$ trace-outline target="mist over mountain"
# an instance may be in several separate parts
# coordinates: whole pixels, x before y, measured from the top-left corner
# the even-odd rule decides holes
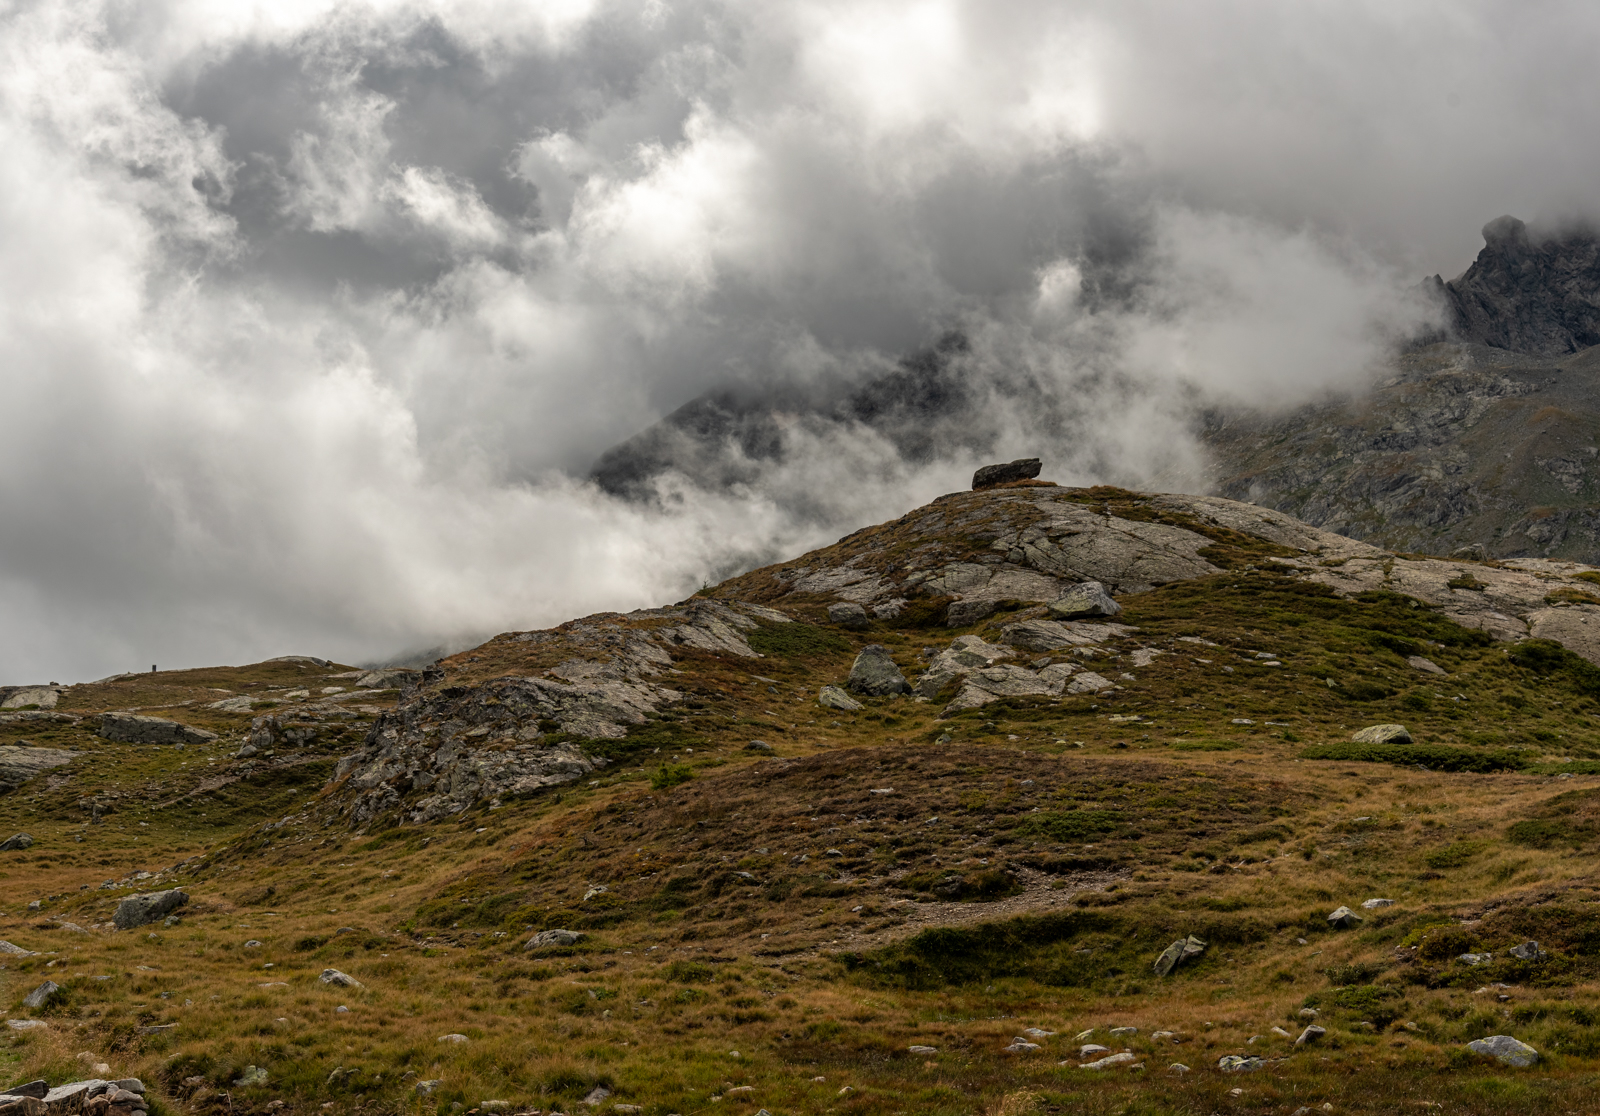
[[[1211,476],[1196,414],[1249,407],[1280,414],[1379,382],[1395,340],[1448,325],[1454,304],[1416,288],[1416,276],[1466,269],[1484,216],[1511,211],[1529,221],[1528,253],[1460,292],[1459,310],[1475,330],[1513,286],[1565,267],[1540,262],[1548,237],[1593,219],[1600,152],[1586,141],[1600,101],[1591,48],[1600,18],[1588,5],[1304,6],[1041,3],[594,0],[518,7],[478,0],[232,6],[63,0],[0,12],[0,385],[10,421],[0,454],[0,603],[8,621],[0,677],[37,680],[302,653],[363,663],[592,611],[676,600],[708,580],[797,552],[960,487],[984,461],[1039,454],[1063,483]],[[1540,344],[1582,345],[1588,319],[1562,294],[1563,317]]]

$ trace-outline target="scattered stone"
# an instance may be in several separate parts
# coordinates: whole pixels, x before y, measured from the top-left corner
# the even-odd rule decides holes
[[[1292,1034],[1281,1026],[1275,1025],[1270,1029],[1270,1033],[1282,1038],[1293,1038]]]
[[[28,834],[24,832],[15,834],[0,844],[0,851],[16,851],[25,850],[33,846],[35,840]]]
[[[127,897],[120,901],[113,915],[113,922],[117,929],[126,930],[160,921],[177,908],[189,903],[189,896],[180,889],[170,889],[165,891],[142,893]]]
[[[1079,1068],[1083,1069],[1098,1070],[1107,1069],[1131,1063],[1137,1060],[1137,1055],[1126,1051],[1105,1057],[1093,1062],[1083,1064]]]
[[[1048,606],[1052,617],[1062,620],[1084,619],[1096,617],[1116,617],[1122,610],[1098,581],[1087,581],[1069,589]]]
[[[932,1056],[938,1053],[937,1048],[923,1045],[913,1045],[908,1047],[908,1051],[913,1054],[924,1056]]]
[[[1169,1072],[1180,1075],[1191,1072],[1190,1067],[1181,1063],[1174,1063],[1169,1066]]]
[[[1138,1031],[1138,1027],[1126,1026],[1121,1027],[1114,1027],[1110,1029],[1109,1033],[1114,1036],[1123,1037],[1131,1037],[1137,1035]]]
[[[415,1091],[418,1096],[425,1097],[432,1095],[443,1083],[442,1079],[428,1079],[426,1080],[419,1080],[415,1085]]]
[[[643,1113],[643,1106],[619,1103],[613,1105],[612,1111],[627,1116]]]
[[[1474,967],[1490,962],[1493,958],[1493,954],[1489,953],[1473,953],[1469,952],[1456,956],[1457,960]]]
[[[1475,1053],[1491,1056],[1504,1064],[1519,1068],[1526,1068],[1538,1062],[1540,1055],[1535,1048],[1510,1036],[1496,1035],[1467,1043],[1467,1048]]]
[[[1187,938],[1173,942],[1158,956],[1153,967],[1155,973],[1159,976],[1167,976],[1183,963],[1201,955],[1207,944],[1191,934]]]
[[[745,751],[749,751],[770,754],[774,752],[774,747],[762,740],[751,740],[744,748]]]
[[[863,649],[855,659],[845,687],[853,693],[875,696],[884,696],[911,692],[911,687],[884,646],[875,644]]]
[[[1098,1055],[1109,1053],[1109,1048],[1102,1045],[1089,1043],[1080,1046],[1078,1056],[1081,1058],[1089,1058]]]
[[[1409,744],[1413,742],[1412,736],[1404,726],[1396,724],[1380,724],[1361,729],[1352,735],[1352,741],[1359,743],[1386,744]]]
[[[47,980],[28,995],[23,1002],[25,1007],[32,1009],[39,1009],[47,1005],[55,996],[61,992],[61,987],[54,982]]]
[[[1543,958],[1546,954],[1536,941],[1530,940],[1520,945],[1512,947],[1508,950],[1510,955],[1520,960],[1531,961]]]
[[[262,946],[262,942],[258,940],[252,939],[244,942],[244,948],[259,948]]]
[[[578,1103],[588,1106],[596,1106],[612,1095],[612,1091],[606,1087],[597,1085]]]
[[[18,1030],[29,1030],[47,1027],[45,1022],[40,1020],[24,1019],[7,1019],[7,1024],[11,1029]]]
[[[1299,1010],[1298,1014],[1300,1018],[1309,1019],[1314,1019],[1319,1017],[1320,1013],[1317,1009],[1306,1007]]]
[[[266,1084],[269,1078],[268,1072],[264,1068],[253,1065],[248,1065],[242,1074],[232,1083],[237,1087],[248,1087]]]
[[[49,1091],[50,1087],[45,1079],[39,1079],[26,1083],[10,1087],[0,1092],[7,1096],[20,1097],[28,1097],[42,1100]]]
[[[439,1036],[437,1041],[445,1043],[456,1044],[461,1044],[469,1041],[468,1037],[463,1034],[454,1033]]]
[[[46,770],[69,763],[82,753],[51,747],[35,747],[24,744],[14,745],[0,745],[0,792],[16,789]],[[40,714],[52,717],[59,716],[55,714]]]
[[[1326,917],[1330,927],[1336,929],[1350,929],[1363,920],[1346,906],[1341,906]]]
[[[1040,1045],[1030,1042],[1022,1037],[1016,1037],[1009,1045],[1004,1048],[1005,1052],[1020,1053],[1037,1051],[1041,1049]]]
[[[1303,1046],[1322,1038],[1326,1033],[1326,1029],[1316,1024],[1308,1024],[1295,1041],[1295,1047]]]
[[[361,983],[353,977],[334,968],[326,968],[319,976],[319,982],[332,986],[356,988],[364,987]]]
[[[843,689],[835,685],[826,685],[821,688],[818,698],[819,704],[825,707],[845,712],[855,712],[864,708],[863,704],[853,698]]]
[[[1249,1072],[1261,1069],[1265,1064],[1265,1060],[1257,1056],[1224,1055],[1220,1058],[1216,1067],[1223,1072]]]
[[[1177,1042],[1177,1033],[1172,1031],[1164,1030],[1159,1030],[1152,1033],[1150,1037],[1152,1041],[1161,1041],[1167,1039],[1171,1039]]]
[[[972,489],[978,490],[1016,481],[1036,478],[1043,467],[1039,458],[1025,458],[1006,463],[991,464],[978,469],[973,476]]]
[[[553,929],[536,933],[525,945],[523,950],[528,951],[547,948],[566,947],[574,945],[585,937],[584,933],[563,929]]]
[[[1040,1038],[1049,1037],[1055,1034],[1054,1032],[1035,1027],[1024,1029],[1024,1034],[1032,1038]]]
[[[34,951],[30,951],[6,941],[0,940],[0,954],[12,956],[24,957],[37,955]]]
[[[100,736],[111,741],[150,744],[201,744],[216,740],[217,734],[167,719],[137,714],[119,713],[106,713],[101,715]]]
[[[1395,903],[1392,899],[1379,898],[1367,899],[1362,904],[1362,908],[1370,910],[1391,906]]]
[[[966,627],[989,617],[997,611],[998,602],[987,599],[973,599],[953,602],[948,607],[946,615],[946,626],[952,628]]]
[[[830,622],[850,630],[865,630],[870,626],[870,620],[864,607],[858,603],[845,601],[828,606],[827,612]]]
[[[334,1010],[336,1014],[347,1014],[350,1010],[347,1005],[338,1005]]]
[[[1408,656],[1406,662],[1415,669],[1428,673],[1440,675],[1444,675],[1448,673],[1430,660],[1421,656]]]

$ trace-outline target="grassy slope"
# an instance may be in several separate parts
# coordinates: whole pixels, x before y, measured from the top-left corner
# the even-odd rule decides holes
[[[107,744],[78,729],[7,733],[93,753],[0,801],[0,830],[28,829],[40,843],[0,861],[7,882],[0,937],[49,953],[0,971],[10,1012],[47,976],[68,989],[47,1030],[9,1038],[13,1077],[81,1075],[80,1052],[156,1084],[169,1106],[291,1107],[415,1111],[414,1079],[442,1079],[425,1111],[503,1098],[520,1107],[567,1110],[598,1083],[649,1112],[1277,1112],[1330,1100],[1339,1112],[1389,1112],[1428,1100],[1464,1113],[1592,1111],[1600,1046],[1600,917],[1592,871],[1600,796],[1593,776],[1555,780],[1538,767],[1600,755],[1591,675],[1562,656],[1514,656],[1396,597],[1341,601],[1296,585],[1236,540],[1226,574],[1125,599],[1137,636],[1092,665],[1110,677],[1133,674],[1117,696],[998,704],[939,721],[940,702],[880,699],[856,716],[829,714],[812,700],[866,642],[884,642],[907,670],[956,631],[878,626],[867,633],[796,631],[759,663],[690,652],[677,662],[690,703],[635,733],[620,762],[592,784],[428,827],[350,834],[315,797],[325,762],[250,769],[222,787],[237,739],[185,751]],[[1420,741],[1531,766],[1492,774],[1448,773],[1382,763],[1301,759],[1304,750],[1387,720],[1405,722]],[[120,894],[98,883],[205,853],[176,878],[195,896],[179,925],[117,935],[58,928],[104,922]],[[1297,1031],[1307,1002],[1323,1011],[1324,1042],[1252,1076],[1221,1076],[1211,1068],[1222,1053],[1288,1054],[1271,1025]],[[1532,1041],[1547,1057],[1532,1074],[1479,1064],[1461,1054],[1464,1039],[1503,1031]],[[1148,1069],[1097,1074],[1058,1064],[1088,1027],[1097,1041],[1138,1051]],[[1148,967],[1164,944],[1189,932],[1212,943],[1198,964],[1162,981]],[[1375,895],[1397,900],[1351,932],[1329,932],[1322,915]],[[520,949],[531,928],[583,928],[580,946],[533,956]],[[1000,1049],[1030,1025],[1057,1032],[1037,1055]],[[97,708],[189,700],[175,692],[101,695]],[[494,642],[450,665],[464,672],[503,671]],[[1537,967],[1504,956],[1527,935],[1554,954]],[[339,991],[315,982],[327,965],[355,974],[366,987]],[[95,827],[76,804],[91,789],[116,807]],[[1403,658],[1419,650],[1451,673],[1426,676]],[[265,1086],[229,1086],[248,1064],[268,1070]],[[1471,947],[1498,955],[1476,970],[1450,959]],[[207,726],[239,736],[248,718],[220,715]],[[1148,668],[1131,667],[1134,646],[1166,651]],[[241,675],[178,683],[245,689]],[[752,737],[774,745],[776,759],[743,751]],[[1105,1029],[1123,1023],[1142,1029],[1126,1044]]]

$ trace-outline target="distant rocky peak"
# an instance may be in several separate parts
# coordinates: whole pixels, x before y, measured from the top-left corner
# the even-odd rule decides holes
[[[1531,233],[1524,222],[1508,214],[1489,222],[1482,230],[1485,243],[1476,260],[1461,276],[1446,284],[1435,278],[1434,286],[1447,304],[1453,332],[1462,339],[1535,356],[1556,357],[1600,343],[1600,243],[1592,227],[1571,227],[1545,234]]]

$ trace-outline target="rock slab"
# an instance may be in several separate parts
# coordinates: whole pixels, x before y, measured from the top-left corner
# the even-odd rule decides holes
[[[583,933],[564,929],[551,929],[535,934],[526,944],[524,949],[529,951],[547,948],[573,946],[585,936]]]
[[[850,630],[864,630],[869,626],[870,620],[864,607],[856,602],[838,602],[829,606],[827,611],[830,622]]]
[[[106,739],[119,742],[150,744],[201,744],[217,739],[217,734],[167,719],[136,714],[114,713],[102,714],[99,735]]]
[[[1011,482],[1036,478],[1041,472],[1042,466],[1040,458],[1025,458],[1006,463],[993,464],[982,467],[975,472],[972,482],[972,489],[977,490]]]
[[[1183,963],[1201,955],[1206,947],[1206,943],[1191,934],[1188,938],[1175,941],[1164,950],[1155,961],[1153,968],[1157,976],[1167,976]]]
[[[1048,607],[1053,618],[1064,620],[1115,617],[1122,612],[1121,606],[1115,602],[1099,581],[1086,581],[1065,591],[1060,597],[1050,603]]]
[[[843,689],[835,685],[826,685],[820,689],[818,700],[821,706],[843,712],[853,712],[861,710],[864,706],[853,698]]]
[[[54,982],[47,980],[30,993],[23,1001],[24,1005],[31,1009],[38,1009],[44,1007],[56,996],[61,992],[61,987]]]
[[[0,851],[17,851],[29,849],[34,843],[34,839],[28,833],[17,833],[0,844]]]

